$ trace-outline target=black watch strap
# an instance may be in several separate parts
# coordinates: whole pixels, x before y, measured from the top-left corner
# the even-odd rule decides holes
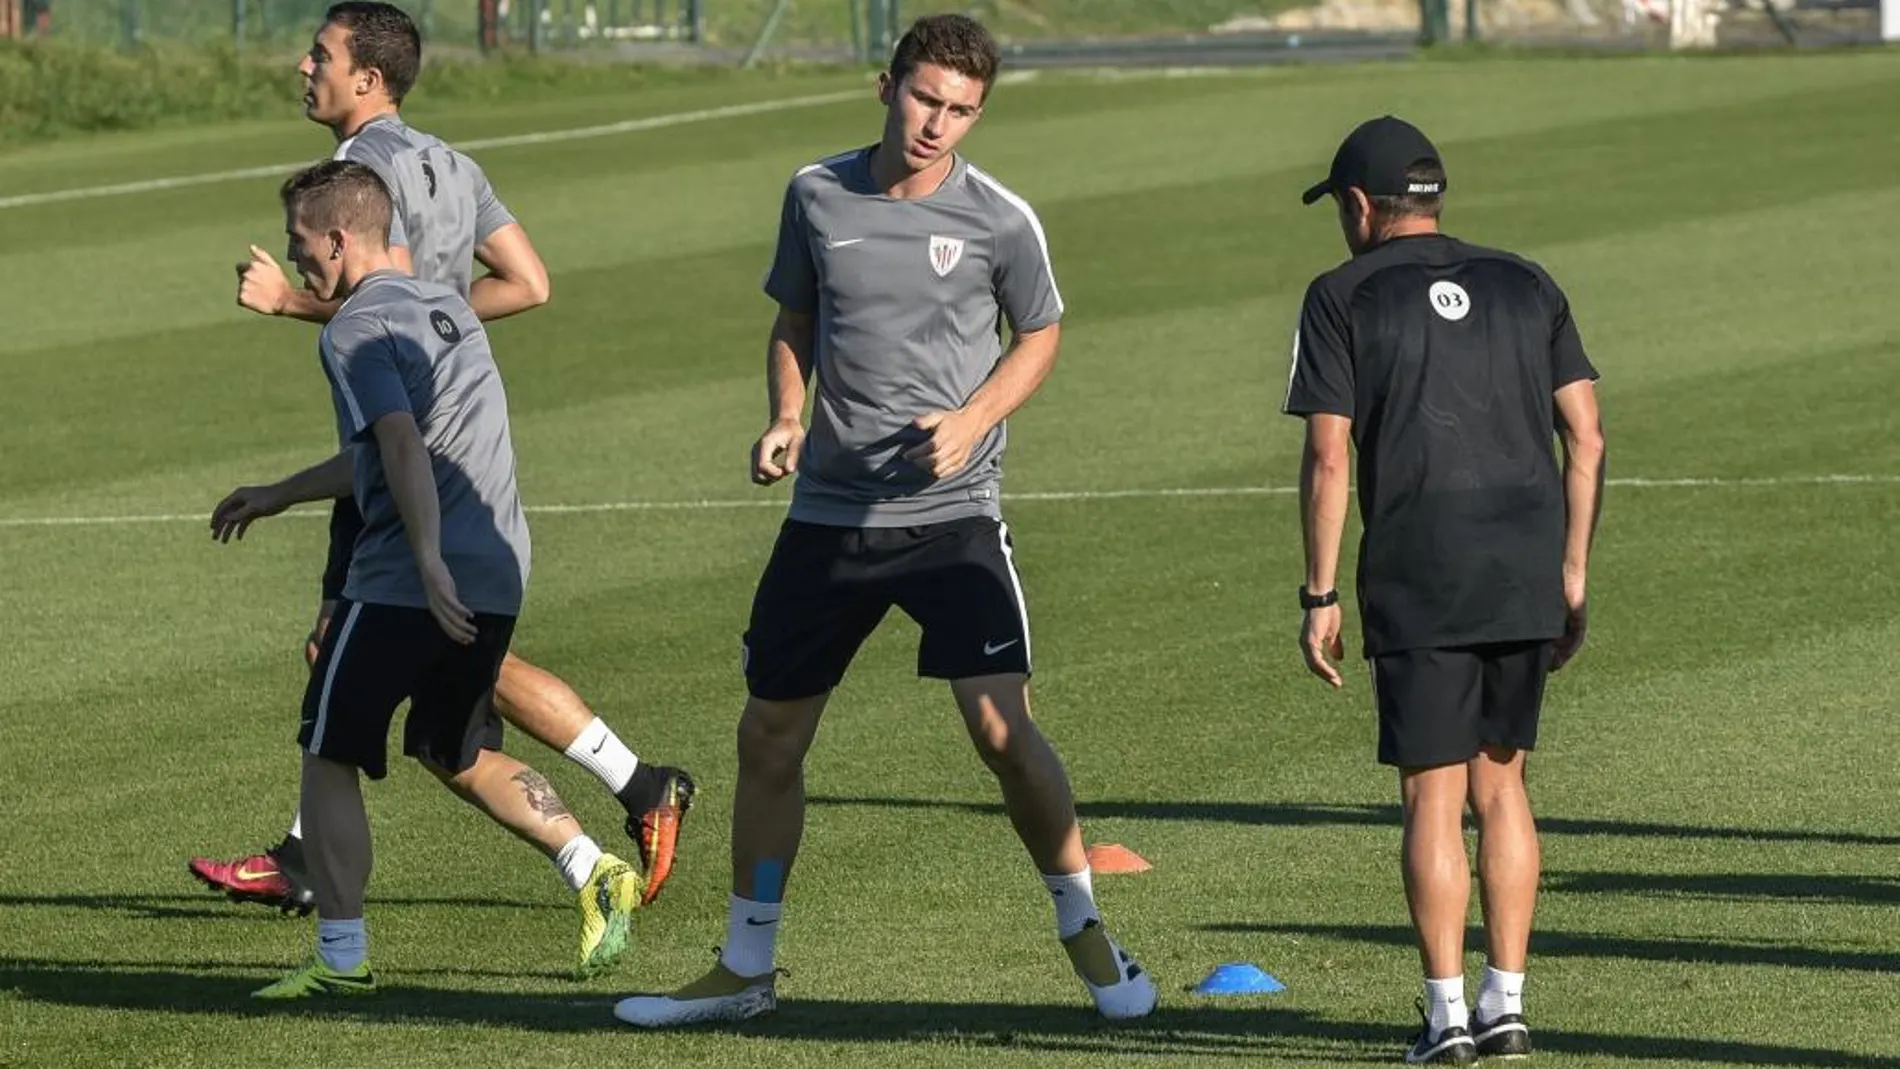
[[[1320,595],[1312,595],[1303,585],[1299,591],[1300,606],[1304,610],[1310,610],[1335,605],[1338,601],[1338,594],[1336,588]]]

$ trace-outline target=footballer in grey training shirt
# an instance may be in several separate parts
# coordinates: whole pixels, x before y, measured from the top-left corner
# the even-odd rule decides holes
[[[413,683],[406,733],[405,749],[452,771],[501,745],[502,715],[589,769],[628,811],[648,878],[599,850],[555,855],[563,877],[582,899],[581,959],[588,970],[608,964],[623,950],[596,904],[610,902],[616,916],[655,898],[671,871],[681,817],[690,805],[692,785],[685,771],[638,759],[565,683],[507,653],[528,572],[528,544],[515,493],[502,396],[483,331],[473,324],[529,311],[550,299],[547,272],[526,233],[500,203],[479,167],[438,139],[408,127],[397,113],[421,70],[421,34],[405,11],[378,0],[342,0],[329,6],[299,69],[306,117],[328,129],[337,143],[328,167],[361,171],[344,182],[353,196],[380,200],[384,268],[416,276],[418,284],[373,278],[340,319],[334,288],[294,290],[273,256],[256,246],[239,270],[239,304],[258,313],[331,324],[323,342],[340,403],[347,451],[256,496],[239,491],[219,506],[225,520],[289,484],[335,494],[318,616],[305,649],[323,683],[309,719],[311,752],[360,760],[365,770],[380,768],[390,697]],[[189,867],[201,880],[235,898],[309,910],[314,892],[304,868],[300,815],[278,846],[235,862],[195,857]],[[444,568],[402,552],[385,463],[393,463],[397,485],[416,479],[423,465],[403,463],[412,438],[415,451],[434,450],[426,468],[442,496],[439,539]],[[406,410],[417,422],[396,452],[385,454],[363,434],[381,407]],[[325,714],[360,681],[355,705],[366,717],[359,751],[341,740],[348,731]],[[466,623],[444,615],[443,575],[456,575],[476,626],[472,647],[460,646]],[[334,617],[349,649],[321,668]],[[425,313],[385,312],[403,288]],[[353,466],[367,490],[368,530],[349,477]],[[301,235],[292,242],[291,260],[309,252]],[[341,238],[327,233],[321,242],[340,255]]]
[[[344,595],[349,601],[427,609],[429,603],[370,428],[379,417],[400,411],[410,412],[428,449],[439,499],[441,554],[455,580],[458,597],[472,612],[511,616],[519,615],[530,566],[530,539],[519,500],[504,388],[483,327],[463,298],[449,287],[389,271],[371,274],[360,282],[320,335],[320,353],[333,390],[341,440],[355,444],[355,496],[366,526],[357,540]]]
[[[516,221],[494,192],[480,166],[433,135],[409,127],[396,113],[377,116],[339,143],[333,159],[361,163],[371,168],[389,189],[394,203],[389,244],[407,248],[416,278],[447,284],[465,297],[469,294],[475,248],[498,230]]]
[[[807,166],[794,177],[785,196],[776,255],[764,289],[782,308],[816,316],[816,400],[789,516],[805,523],[884,528],[1000,514],[998,495],[1007,428],[1001,422],[977,444],[964,469],[940,480],[901,454],[926,436],[911,424],[921,414],[961,407],[991,374],[1003,354],[1002,319],[1021,334],[1057,324],[1064,312],[1041,225],[1030,206],[998,181],[959,157],[937,191],[918,200],[886,197],[871,177],[871,147]]]
[[[1154,1009],[1158,989],[1139,962],[1110,937],[1090,891],[1087,859],[1066,772],[1029,713],[1030,637],[1026,599],[998,498],[1006,419],[1034,394],[1058,358],[1063,308],[1039,221],[1025,202],[959,156],[956,147],[980,118],[1001,65],[1000,49],[986,27],[965,15],[920,17],[900,39],[877,86],[885,121],[878,145],[839,155],[798,171],[785,196],[775,258],[763,288],[778,306],[766,360],[770,423],[753,448],[751,478],[762,486],[796,474],[793,502],[755,592],[741,657],[749,695],[740,723],[728,932],[714,971],[669,995],[628,997],[614,1007],[619,1020],[649,1028],[745,1018],[775,1009],[775,941],[802,832],[801,770],[828,701],[862,644],[894,607],[918,624],[917,673],[946,681],[973,742],[1000,787],[1013,826],[1052,899],[1057,939],[1100,1014],[1118,1020],[1144,1016]],[[814,377],[817,390],[807,431],[804,409]]]

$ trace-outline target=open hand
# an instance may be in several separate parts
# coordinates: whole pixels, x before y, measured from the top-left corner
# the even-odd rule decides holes
[[[1305,661],[1310,671],[1335,689],[1343,688],[1343,679],[1337,665],[1345,659],[1345,647],[1341,636],[1342,612],[1338,604],[1309,610],[1305,613],[1300,644]]]
[[[1588,625],[1587,594],[1583,578],[1566,576],[1565,593],[1567,610],[1564,635],[1555,641],[1551,672],[1559,671],[1580,651],[1584,643]]]
[[[430,612],[444,632],[455,642],[465,646],[474,643],[478,633],[474,621],[474,614],[459,601],[452,576],[443,561],[437,560],[420,568]]]
[[[254,520],[280,514],[287,506],[270,486],[244,486],[231,492],[215,506],[210,522],[213,539],[226,544],[234,537],[241,540]]]

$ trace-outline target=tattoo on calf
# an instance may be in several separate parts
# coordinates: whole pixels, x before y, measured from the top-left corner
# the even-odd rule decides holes
[[[530,808],[543,815],[544,822],[551,823],[563,819],[571,819],[572,815],[546,778],[532,769],[523,769],[511,778],[520,784]]]

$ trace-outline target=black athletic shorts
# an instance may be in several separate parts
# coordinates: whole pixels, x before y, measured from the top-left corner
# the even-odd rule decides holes
[[[357,767],[373,779],[385,777],[387,737],[394,713],[404,700],[411,702],[404,726],[403,753],[455,773],[471,767],[481,749],[501,749],[504,725],[492,706],[494,686],[512,638],[514,616],[476,614],[477,640],[467,647],[452,641],[426,609],[343,601],[339,604],[307,683],[297,743],[311,754]]]
[[[1536,744],[1543,693],[1552,660],[1553,645],[1545,640],[1448,648],[1420,648],[1374,657],[1371,662],[1379,720],[1378,762],[1410,769],[1470,761],[1484,745],[1531,751]]]
[[[934,524],[887,528],[849,528],[785,521],[758,587],[744,639],[744,670],[751,695],[765,700],[794,700],[826,693],[840,682],[858,649],[894,605],[923,628],[917,663],[918,675],[951,680],[1032,670],[1026,605],[1006,524],[994,518],[973,517]]]
[[[347,580],[355,544],[365,525],[365,521],[353,496],[335,499],[330,520],[328,555],[322,579],[321,600],[328,602],[341,600]]]

